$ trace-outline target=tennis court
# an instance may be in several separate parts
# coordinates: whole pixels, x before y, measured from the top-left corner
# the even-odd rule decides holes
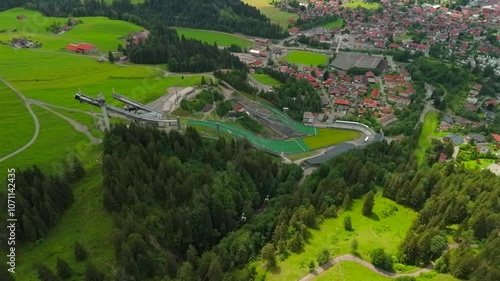
[[[290,154],[303,152],[311,150],[307,144],[301,139],[291,140],[275,140],[263,138],[257,136],[249,131],[224,123],[219,122],[219,127],[221,132],[227,133],[231,135],[236,138],[249,140],[254,146],[276,153],[284,152],[286,154]],[[188,120],[187,123],[192,126],[198,126],[207,127],[216,130],[217,128],[217,122],[213,121],[208,121]],[[314,130],[311,126],[310,128]]]

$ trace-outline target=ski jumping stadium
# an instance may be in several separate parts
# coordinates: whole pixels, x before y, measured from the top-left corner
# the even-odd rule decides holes
[[[361,136],[357,139],[340,143],[328,148],[320,155],[307,159],[304,163],[308,165],[318,165],[340,154],[350,150],[362,148],[372,143],[382,141],[384,137],[383,133],[377,133],[367,126],[358,122],[342,121],[337,121],[314,126],[307,126],[292,119],[287,115],[275,108],[253,101],[249,103],[243,100],[233,99],[235,103],[243,105],[248,115],[267,125],[285,139],[276,139],[264,138],[244,129],[226,123],[214,121],[186,120],[188,125],[205,127],[216,130],[218,134],[225,133],[237,139],[246,139],[254,146],[277,156],[312,151],[303,139],[307,136],[316,135],[318,128],[332,128],[357,131]],[[159,112],[136,101],[113,92],[113,98],[125,104],[123,109],[106,103],[104,97],[101,93],[95,99],[80,93],[75,93],[74,98],[82,103],[86,103],[101,108],[106,129],[110,128],[108,113],[115,113],[139,123],[155,125],[159,127],[176,126],[180,131],[181,125],[180,119],[167,119],[165,113]]]

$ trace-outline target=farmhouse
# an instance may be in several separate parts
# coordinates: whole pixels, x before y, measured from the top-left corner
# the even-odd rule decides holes
[[[332,61],[331,66],[337,69],[346,71],[354,67],[368,69],[377,69],[382,72],[387,68],[388,62],[381,57],[375,56],[359,53],[350,52],[348,53],[338,53],[335,59]]]
[[[89,53],[93,53],[97,51],[97,49],[94,45],[87,43],[81,43],[79,44],[69,44],[66,46],[66,50],[71,51],[78,53],[86,54]]]

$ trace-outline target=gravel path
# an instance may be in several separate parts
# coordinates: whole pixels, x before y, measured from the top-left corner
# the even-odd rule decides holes
[[[2,162],[20,153],[30,147],[37,139],[39,134],[40,128],[40,126],[38,118],[32,109],[30,105],[30,101],[19,91],[15,88],[9,83],[3,79],[0,78],[0,82],[4,83],[6,85],[14,91],[23,101],[25,105],[33,119],[35,123],[35,130],[34,134],[32,138],[29,142],[19,149],[13,152],[8,155],[1,158],[0,157],[0,162]]]
[[[434,263],[429,264],[428,266],[417,271],[410,273],[399,273],[389,272],[382,269],[376,267],[370,263],[362,259],[351,254],[346,254],[339,257],[332,259],[326,263],[317,268],[312,272],[300,279],[299,281],[305,281],[310,280],[322,273],[329,268],[343,261],[348,261],[355,262],[372,271],[382,276],[389,278],[395,278],[407,276],[413,277],[417,277],[421,274],[426,273],[430,271],[434,268]],[[453,249],[458,248],[460,244],[454,243],[448,245],[446,250],[443,252]],[[471,248],[476,248],[479,246],[476,244],[472,244],[468,246]]]

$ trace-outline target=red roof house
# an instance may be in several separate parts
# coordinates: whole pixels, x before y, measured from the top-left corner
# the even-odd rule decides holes
[[[349,106],[350,102],[348,100],[336,98],[334,104],[336,105],[340,105]]]
[[[372,92],[372,98],[375,98],[373,99],[377,98],[379,93],[378,88],[374,88]]]
[[[495,141],[500,143],[500,134],[492,134],[492,136],[494,140]]]

